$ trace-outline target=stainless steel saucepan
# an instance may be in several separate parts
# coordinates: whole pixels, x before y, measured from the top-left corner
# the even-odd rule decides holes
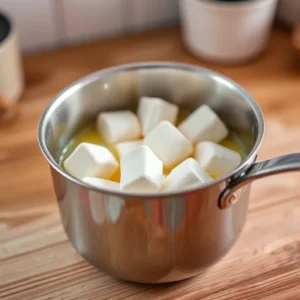
[[[241,87],[230,79],[209,70],[189,65],[173,63],[136,63],[103,70],[85,77],[63,90],[50,104],[44,113],[39,124],[38,136],[40,147],[50,166],[57,199],[64,228],[75,249],[89,262],[101,270],[113,276],[129,281],[153,283],[178,281],[198,274],[221,259],[235,244],[244,226],[247,214],[249,195],[252,181],[270,175],[300,169],[300,154],[293,154],[263,162],[255,162],[263,138],[264,128],[264,120],[260,108],[251,96]],[[94,188],[72,177],[63,170],[59,163],[61,152],[68,141],[88,124],[102,111],[135,108],[141,95],[161,97],[184,108],[193,109],[205,103],[213,108],[236,136],[247,154],[241,165],[231,173],[219,179],[198,188],[187,189],[172,193],[152,194],[142,195],[117,192]]]

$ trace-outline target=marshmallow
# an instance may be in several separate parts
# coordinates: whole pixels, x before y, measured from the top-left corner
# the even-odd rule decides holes
[[[172,170],[170,174],[166,178],[163,183],[161,191],[178,190],[184,188],[203,184],[212,180],[212,179],[204,170],[196,160],[192,158],[188,158]]]
[[[142,145],[142,140],[135,140],[137,141],[132,141],[119,143],[115,145],[115,147],[118,153],[120,159],[121,159],[129,152],[135,148],[141,145]]]
[[[212,176],[222,176],[236,168],[241,162],[241,158],[240,154],[236,152],[215,143],[207,141],[209,142],[201,142],[196,145],[195,154],[196,159],[205,170]]]
[[[85,177],[100,177],[106,179],[110,178],[114,174],[118,167],[118,162],[112,154],[108,149],[102,146],[97,145],[88,143],[80,143],[76,148],[71,154],[64,162],[64,168],[73,176],[79,179],[83,179]]]
[[[139,102],[138,111],[138,116],[140,120],[143,135],[145,136],[163,120],[169,121],[170,123],[175,124],[178,112],[178,107],[175,105],[167,102],[160,98],[145,97],[141,97]]]
[[[121,174],[120,187],[121,191],[127,192],[140,193],[145,193],[158,192],[161,187],[163,176],[163,164],[155,154],[151,150],[148,146],[142,145],[132,150],[123,157],[121,161]]]
[[[144,139],[144,145],[150,146],[150,148],[158,157],[164,164],[165,167],[169,168],[176,165],[181,162],[189,156],[193,151],[193,146],[176,127],[167,121],[161,121]]]
[[[81,180],[84,182],[98,188],[105,188],[111,190],[119,191],[120,189],[120,184],[116,182],[100,178],[94,177],[85,177]]]
[[[127,111],[104,112],[99,114],[97,120],[97,130],[100,135],[105,142],[110,143],[115,143],[132,140],[135,140],[139,138],[141,134],[141,131],[139,121],[137,117],[133,112],[126,110]]]
[[[228,130],[225,125],[214,111],[210,107],[206,105],[202,105],[188,116],[188,118],[179,125],[178,128],[186,137],[189,140],[194,144],[201,141],[206,141],[219,142],[225,138],[228,134]]]

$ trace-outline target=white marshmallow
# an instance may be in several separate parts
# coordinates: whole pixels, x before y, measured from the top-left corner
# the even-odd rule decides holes
[[[192,158],[188,158],[172,170],[170,174],[166,178],[163,183],[161,191],[178,190],[184,188],[203,184],[212,180],[212,179],[204,170],[196,160]]]
[[[124,142],[116,144],[115,147],[118,153],[120,159],[122,159],[128,152],[141,145],[142,145],[142,140],[136,140],[134,141]]]
[[[215,176],[222,176],[236,168],[241,162],[241,158],[240,154],[234,151],[212,142],[201,142],[196,145],[195,152],[195,158],[200,164],[210,175]]]
[[[176,165],[181,162],[189,156],[193,151],[193,146],[177,128],[168,121],[161,121],[144,139],[144,145],[150,146],[150,148],[158,157],[164,164],[168,168]]]
[[[115,158],[110,151],[106,148],[98,145],[87,143],[80,143],[76,148],[71,154],[64,162],[64,168],[73,176],[79,179],[83,179],[85,177],[100,177],[106,179],[110,178],[114,174],[117,169],[119,164]]]
[[[210,107],[206,105],[202,105],[188,116],[188,118],[181,123],[178,128],[186,137],[189,140],[194,144],[201,141],[206,141],[219,142],[225,138],[228,134],[228,130],[225,125],[214,111]]]
[[[177,118],[178,110],[179,110],[177,106],[173,104],[167,102],[160,98],[148,97],[141,97],[139,101],[138,112],[138,116],[140,120],[143,135],[145,136],[153,129],[163,120],[169,121],[170,123],[175,124]]]
[[[97,128],[98,132],[105,142],[109,143],[115,143],[132,140],[135,140],[139,138],[141,134],[141,130],[138,118],[133,112],[126,110],[123,111],[105,112],[99,114],[97,120]]]
[[[120,185],[119,183],[104,179],[95,177],[84,177],[82,180],[82,181],[91,185],[98,188],[105,188],[110,190],[119,191],[120,189]]]
[[[149,147],[142,145],[132,150],[124,156],[121,162],[121,176],[120,185],[121,191],[127,192],[140,193],[145,193],[158,192],[161,187],[163,176],[163,164],[155,154],[151,150]]]

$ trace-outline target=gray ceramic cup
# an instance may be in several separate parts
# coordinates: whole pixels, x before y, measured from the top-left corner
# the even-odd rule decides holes
[[[57,199],[64,228],[73,246],[86,260],[102,271],[121,279],[137,282],[156,283],[177,281],[199,274],[221,259],[235,244],[244,226],[246,219],[251,182],[256,179],[277,173],[300,170],[300,154],[293,154],[263,162],[255,162],[262,140],[264,131],[264,121],[260,108],[250,95],[241,87],[230,79],[209,70],[190,65],[171,63],[157,63],[153,62],[125,65],[103,70],[83,78],[65,89],[51,102],[41,118],[38,131],[38,136],[40,147],[50,166]],[[160,97],[183,108],[194,109],[204,103],[213,108],[237,137],[247,154],[240,166],[226,176],[197,188],[185,189],[173,193],[149,194],[144,195],[123,193],[94,188],[78,180],[65,172],[59,164],[59,158],[62,150],[68,141],[88,124],[102,111],[135,108],[141,95]]]

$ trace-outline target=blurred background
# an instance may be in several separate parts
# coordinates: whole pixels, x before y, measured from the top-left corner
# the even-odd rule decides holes
[[[0,10],[10,15],[16,25],[22,49],[25,53],[39,52],[46,49],[56,48],[61,46],[85,42],[93,40],[97,40],[113,36],[150,29],[161,26],[173,24],[178,22],[178,0],[65,0],[0,0]]]
[[[186,53],[199,60],[200,64],[205,62],[238,64],[247,63],[264,52],[268,56],[271,50],[269,42],[274,23],[280,23],[289,33],[290,43],[300,53],[299,36],[300,0],[150,0],[0,0],[0,110],[16,115],[9,106],[21,98],[27,87],[44,77],[41,66],[30,62],[28,58],[58,50],[57,58],[49,60],[52,68],[48,64],[48,71],[64,78],[57,87],[61,88],[89,72],[117,64],[138,61],[140,56],[145,60],[181,60],[171,49],[169,54],[174,53],[174,58],[155,54],[158,50],[162,53],[161,43],[154,42],[148,45],[154,36],[159,39],[157,34],[162,34],[161,38],[175,36],[166,33],[162,28],[169,27],[180,33],[180,42],[185,48]],[[146,39],[139,41],[141,49],[127,55],[125,60],[120,59],[122,51],[131,51],[126,38],[119,40],[123,50],[113,57],[111,52],[117,50],[112,43],[111,50],[105,51],[100,45],[98,50],[92,46],[78,55],[74,51],[76,46],[87,45],[92,42],[136,34]],[[96,62],[91,69],[83,70],[86,56],[92,56]],[[72,48],[66,57],[60,49]],[[146,38],[146,32],[156,30],[153,36]],[[69,62],[69,67],[63,68],[62,61]]]
[[[99,40],[104,38],[153,29],[179,23],[179,0],[69,0],[0,0],[0,10],[8,14],[13,20],[16,25],[22,49],[25,53],[39,52],[46,49],[51,49],[67,45],[81,43],[93,40]],[[280,0],[278,4],[278,9],[277,16],[286,23],[290,25],[294,24],[298,20],[300,13],[300,1],[296,0]]]

